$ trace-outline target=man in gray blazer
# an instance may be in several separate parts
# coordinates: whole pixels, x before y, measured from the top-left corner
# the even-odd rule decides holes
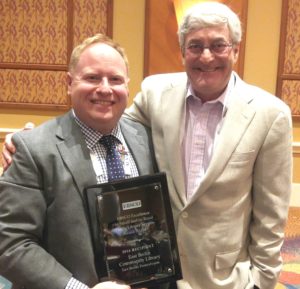
[[[179,288],[190,289],[274,289],[282,264],[280,253],[288,210],[291,187],[292,157],[292,127],[290,110],[281,100],[263,90],[245,83],[232,71],[238,55],[241,38],[241,24],[236,14],[223,4],[215,2],[205,2],[191,8],[183,19],[179,29],[179,39],[186,72],[150,76],[143,81],[141,92],[137,95],[128,111],[129,116],[151,127],[156,158],[160,171],[167,172],[169,189],[177,232],[181,262],[184,280],[178,282]],[[263,63],[256,69],[263,69]]]
[[[115,138],[115,145],[122,148],[122,153],[126,152],[125,160],[123,164],[126,178],[155,172],[155,164],[151,147],[151,140],[147,130],[139,123],[120,118],[127,104],[128,94],[128,67],[126,55],[121,47],[105,36],[99,34],[87,39],[73,50],[68,75],[68,93],[72,101],[72,110],[66,114],[43,124],[32,130],[17,133],[12,137],[17,149],[13,162],[0,179],[0,274],[12,282],[14,288],[39,289],[89,288],[102,289],[127,289],[131,287],[111,282],[99,282],[95,266],[95,259],[84,200],[83,191],[86,186],[107,181],[105,158],[106,151],[99,141],[103,135],[112,134]]]

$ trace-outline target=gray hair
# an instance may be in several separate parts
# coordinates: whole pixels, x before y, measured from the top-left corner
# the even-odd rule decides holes
[[[242,34],[241,22],[237,14],[232,11],[229,7],[224,4],[216,2],[203,2],[193,6],[186,12],[180,25],[178,31],[179,42],[182,53],[184,54],[185,46],[185,42],[187,34],[192,31],[208,27],[212,27],[227,24],[229,29],[230,34],[233,44],[237,44],[241,42]]]

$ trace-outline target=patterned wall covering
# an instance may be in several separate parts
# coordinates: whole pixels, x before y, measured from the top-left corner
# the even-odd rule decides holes
[[[300,0],[284,0],[282,5],[282,26],[281,37],[280,54],[278,78],[277,89],[277,93],[290,107],[294,116],[296,117],[300,117]]]
[[[41,1],[25,0],[2,0],[0,3],[0,32],[1,36],[0,57],[0,61],[6,63],[63,64],[65,64],[67,55],[65,49],[67,40],[65,36],[67,32],[67,0],[58,1],[50,0]]]
[[[294,116],[300,116],[300,79],[298,80],[284,80],[282,85],[281,98],[287,103],[288,103],[291,109]],[[300,63],[297,65],[300,66]]]
[[[29,104],[36,105],[40,104],[53,105],[67,105],[68,103],[66,96],[66,71],[56,71],[12,69],[0,69],[0,98],[2,103],[20,104]]]
[[[110,3],[112,1],[106,0],[73,0],[74,4],[74,44],[76,45],[80,42],[85,38],[99,32],[106,33],[111,36],[111,31],[112,27],[110,27],[111,23],[108,22],[112,20],[106,18],[111,16],[110,13],[112,13]]]
[[[85,38],[99,32],[111,35],[111,16],[112,0],[0,0],[0,37],[1,41],[0,50],[0,107],[38,107],[67,109],[70,104],[66,92],[66,75],[68,60],[73,47]]]

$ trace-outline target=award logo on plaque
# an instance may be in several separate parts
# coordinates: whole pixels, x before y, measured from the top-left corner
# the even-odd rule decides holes
[[[152,175],[144,176],[86,187],[85,193],[88,209],[91,230],[96,259],[95,261],[100,281],[109,280],[119,280],[134,287],[145,287],[176,280],[183,278],[182,277],[175,232],[166,178],[164,172]]]

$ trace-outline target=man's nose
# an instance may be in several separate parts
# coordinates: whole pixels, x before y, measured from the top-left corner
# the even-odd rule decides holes
[[[111,94],[112,92],[111,86],[108,79],[106,78],[102,78],[97,87],[97,91],[103,93]]]
[[[206,60],[206,61],[210,60],[214,58],[214,54],[210,49],[209,47],[204,47],[202,53],[200,55],[200,59]]]

